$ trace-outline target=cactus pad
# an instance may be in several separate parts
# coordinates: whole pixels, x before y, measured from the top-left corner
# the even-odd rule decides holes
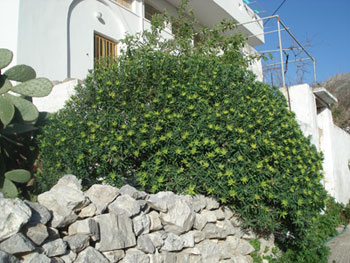
[[[3,94],[7,93],[12,87],[12,85],[10,81],[4,76],[0,76],[0,95]]]
[[[0,69],[2,69],[8,66],[11,62],[13,58],[13,54],[10,50],[1,48],[0,51]]]
[[[20,97],[14,96],[9,94],[5,94],[4,97],[11,101],[13,103],[20,113],[24,121],[34,121],[38,118],[39,114],[39,113],[36,107],[31,102]]]
[[[9,80],[11,80],[19,82],[24,82],[36,78],[36,74],[35,70],[31,67],[26,65],[17,65],[13,67],[12,67],[4,72],[4,76],[5,74],[7,76]]]
[[[15,109],[13,103],[2,96],[0,96],[0,119],[4,126],[6,126],[10,123],[13,118],[15,111]]]
[[[48,95],[51,91],[53,86],[50,80],[49,80],[45,78],[36,78],[38,79],[33,79],[20,84],[12,88],[11,91],[15,92],[25,96],[36,97],[43,97]]]
[[[17,170],[12,170],[8,172],[5,173],[5,178],[6,178],[14,182],[21,183],[25,183],[29,181],[31,177],[31,175],[29,171],[22,169],[15,169]]]
[[[10,198],[14,198],[18,196],[18,191],[16,185],[10,180],[5,178],[3,184],[1,189],[0,187],[0,192],[1,192],[6,196],[4,197]]]

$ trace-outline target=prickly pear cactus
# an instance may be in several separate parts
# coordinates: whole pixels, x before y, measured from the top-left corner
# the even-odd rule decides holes
[[[37,129],[34,125],[40,114],[37,109],[28,98],[35,97],[43,97],[48,95],[52,89],[52,85],[49,79],[43,78],[36,78],[35,70],[31,67],[26,65],[18,65],[10,68],[3,72],[3,70],[12,62],[13,54],[9,49],[0,49],[0,191],[4,193],[6,197],[16,197],[18,194],[18,189],[15,183],[24,184],[30,182],[31,176],[29,171],[22,169],[16,169],[9,171],[6,166],[8,161],[12,158],[11,153],[14,152],[18,153],[17,147],[23,147],[23,142],[16,140],[21,134],[31,132]],[[13,86],[13,82],[20,83]]]

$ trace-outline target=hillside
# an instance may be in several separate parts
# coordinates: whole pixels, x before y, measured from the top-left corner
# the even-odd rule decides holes
[[[324,87],[335,96],[338,100],[338,104],[332,106],[332,108],[334,123],[338,126],[349,132],[350,130],[350,72],[348,73],[338,74],[329,78],[321,84]]]

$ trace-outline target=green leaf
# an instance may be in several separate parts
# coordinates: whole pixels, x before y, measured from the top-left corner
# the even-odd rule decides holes
[[[17,65],[13,67],[12,67],[3,73],[9,78],[7,79],[19,82],[23,82],[34,79],[36,78],[36,74],[35,70],[31,67],[26,65]]]
[[[49,80],[45,78],[36,78],[38,79],[33,79],[20,84],[12,88],[11,91],[18,93],[25,96],[36,97],[43,97],[49,95],[51,91],[53,86],[50,80]]]
[[[10,123],[13,118],[15,111],[14,105],[10,101],[6,99],[2,96],[0,96],[0,119],[2,123],[6,126]]]
[[[10,100],[15,106],[19,111],[24,121],[34,121],[38,118],[39,114],[39,113],[36,107],[30,102],[22,98],[8,94],[3,95]]]
[[[3,131],[4,134],[13,135],[19,135],[28,132],[34,131],[38,129],[38,128],[32,125],[21,124],[17,123],[12,123],[14,124],[9,124]]]
[[[12,87],[12,86],[11,82],[5,77],[6,76],[0,75],[0,95],[3,94],[7,93]]]
[[[9,49],[4,49],[0,48],[0,69],[2,69],[8,66],[11,62],[13,58],[13,54],[12,51],[8,50]]]
[[[21,183],[25,183],[29,181],[31,177],[31,175],[29,171],[22,169],[15,169],[17,170],[12,170],[8,172],[5,173],[5,178],[6,178],[14,182]]]
[[[14,198],[18,196],[18,191],[16,185],[11,181],[5,178],[3,184],[1,189],[0,187],[0,192],[2,192],[3,193],[5,197],[10,198]]]

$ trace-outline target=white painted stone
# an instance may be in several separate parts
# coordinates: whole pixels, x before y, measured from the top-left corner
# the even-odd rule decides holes
[[[114,201],[117,196],[119,195],[119,191],[117,188],[107,185],[100,185],[96,184],[92,186],[85,192],[85,194],[96,207],[97,211],[96,210],[96,214],[102,214],[109,204]]]
[[[5,239],[10,237],[18,232],[22,226],[28,222],[32,214],[31,210],[22,200],[18,199],[12,199],[0,198],[0,205],[1,209],[0,218],[0,242]]]

